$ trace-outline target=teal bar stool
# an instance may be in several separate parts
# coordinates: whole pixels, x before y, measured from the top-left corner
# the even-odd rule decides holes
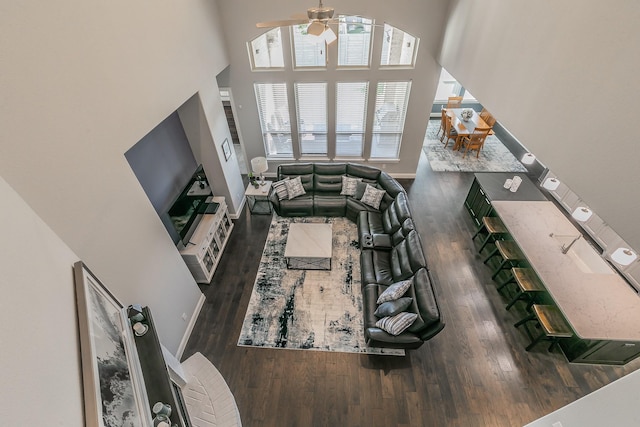
[[[532,268],[527,268],[515,267],[511,269],[511,277],[504,282],[496,289],[500,292],[509,284],[516,284],[518,288],[517,293],[507,305],[505,309],[509,310],[516,302],[521,300],[527,302],[527,311],[530,311],[539,294],[547,291],[544,285]]]
[[[492,258],[497,255],[501,256],[502,260],[492,275],[492,279],[495,279],[497,276],[503,269],[515,267],[526,260],[526,257],[518,246],[514,241],[502,240],[497,240],[495,243],[496,248],[487,256],[483,262],[485,265]]]
[[[479,235],[483,232],[487,232],[487,235],[480,247],[477,253],[481,253],[487,244],[491,242],[494,242],[503,236],[508,234],[508,230],[501,220],[497,217],[482,217],[482,223],[476,232],[472,237],[472,241]]]
[[[532,312],[514,325],[516,328],[531,321],[537,321],[541,330],[540,334],[534,337],[525,325],[525,330],[532,342],[526,347],[526,351],[530,351],[535,345],[543,340],[551,341],[548,351],[551,352],[554,346],[558,345],[561,340],[573,337],[573,331],[558,308],[552,305],[542,305],[534,304],[532,307]]]

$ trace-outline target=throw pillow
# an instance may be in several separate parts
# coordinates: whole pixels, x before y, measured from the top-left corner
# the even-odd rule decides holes
[[[389,301],[381,304],[374,313],[375,316],[381,318],[381,317],[394,316],[398,314],[408,308],[412,302],[412,298],[408,297],[404,297],[393,301]]]
[[[368,184],[364,193],[360,200],[364,203],[374,208],[374,209],[378,209],[380,205],[382,199],[385,193],[385,190],[378,189]]]
[[[279,200],[283,200],[288,199],[288,193],[286,185],[286,181],[287,181],[291,178],[287,177],[282,180],[273,183],[272,186]]]
[[[358,183],[362,181],[362,178],[354,178],[346,176],[342,176],[342,189],[340,195],[355,196],[357,188]]]
[[[356,187],[356,191],[353,197],[359,200],[361,199],[364,194],[366,187],[370,184],[360,181],[362,182],[358,182]]]
[[[394,316],[385,317],[377,321],[376,324],[377,327],[384,330],[390,334],[396,336],[400,334],[414,323],[417,318],[417,314],[415,313],[402,312]]]
[[[297,177],[289,180],[285,182],[286,187],[288,192],[288,199],[290,200],[302,195],[306,194],[306,192],[301,181],[301,177],[297,175]]]
[[[380,294],[377,300],[376,304],[381,304],[388,301],[392,301],[396,300],[404,295],[411,285],[413,280],[409,279],[403,281],[397,282],[391,285],[384,291]]]

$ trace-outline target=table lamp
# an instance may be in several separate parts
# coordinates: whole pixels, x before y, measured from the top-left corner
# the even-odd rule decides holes
[[[252,170],[255,174],[260,174],[261,185],[265,185],[263,173],[268,170],[268,163],[266,157],[256,157],[251,160],[251,164]]]

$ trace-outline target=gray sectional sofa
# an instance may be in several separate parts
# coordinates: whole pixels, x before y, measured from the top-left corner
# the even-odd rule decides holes
[[[405,190],[396,180],[383,171],[372,167],[349,163],[292,163],[280,165],[277,172],[277,181],[299,177],[305,193],[290,200],[286,197],[282,201],[276,192],[272,193],[270,199],[277,214],[281,216],[343,216],[357,223],[360,247],[361,285],[363,300],[364,329],[367,345],[374,347],[415,349],[444,329],[444,322],[436,300],[432,278],[428,268],[420,238],[414,226]],[[377,302],[379,296],[391,285],[404,280],[411,280],[411,285],[404,296],[411,297],[411,303],[405,311],[417,314],[417,318],[407,330],[395,336],[376,326],[379,319],[374,313],[379,306]],[[384,191],[378,207],[363,202],[367,184]],[[353,195],[343,195],[343,176],[360,180]]]

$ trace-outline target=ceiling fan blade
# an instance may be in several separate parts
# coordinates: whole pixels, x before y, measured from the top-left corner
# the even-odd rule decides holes
[[[316,21],[314,21],[308,26],[307,31],[308,34],[316,36],[320,36],[325,30],[325,26],[322,22]]]
[[[291,19],[293,20],[285,20],[265,22],[257,23],[256,26],[258,28],[269,28],[287,26],[303,24],[307,24],[310,20],[307,18],[303,20],[301,19],[297,20]]]

